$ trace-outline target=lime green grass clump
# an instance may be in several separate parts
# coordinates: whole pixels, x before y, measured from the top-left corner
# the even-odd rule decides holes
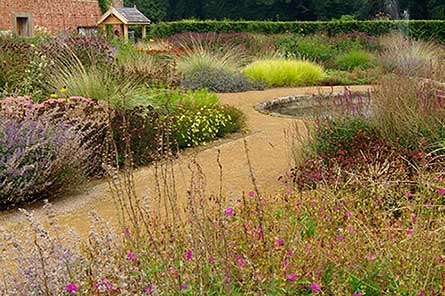
[[[325,77],[325,73],[322,67],[311,62],[298,60],[274,59],[268,60],[260,60],[251,64],[244,69],[244,75],[253,80],[260,80],[265,82],[270,87],[293,86],[302,86],[315,85]]]

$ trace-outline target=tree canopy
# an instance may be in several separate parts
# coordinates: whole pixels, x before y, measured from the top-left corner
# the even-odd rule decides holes
[[[408,11],[411,19],[445,19],[445,0],[426,0],[422,1],[414,0],[125,0],[125,5],[131,6],[136,5],[146,16],[155,21],[166,21],[192,18],[197,19],[212,19],[216,20],[227,19],[237,20],[241,19],[246,20],[324,20],[337,19],[344,15],[350,15],[360,19],[372,19],[382,13],[403,15],[403,11]]]

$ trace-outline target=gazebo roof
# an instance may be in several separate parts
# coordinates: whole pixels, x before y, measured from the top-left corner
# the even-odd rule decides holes
[[[109,18],[114,17],[124,24],[129,25],[147,25],[152,22],[135,7],[111,7],[101,18],[98,23],[99,25],[105,22]]]

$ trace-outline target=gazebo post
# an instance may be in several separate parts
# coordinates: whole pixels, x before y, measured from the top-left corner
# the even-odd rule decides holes
[[[146,39],[146,26],[144,25],[142,25],[142,40]]]
[[[128,26],[127,24],[123,24],[123,39],[126,44],[128,41]]]

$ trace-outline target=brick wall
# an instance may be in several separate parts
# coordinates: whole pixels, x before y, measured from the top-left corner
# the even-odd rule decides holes
[[[17,14],[31,14],[34,27],[39,26],[47,28],[51,33],[55,33],[74,31],[79,27],[86,27],[95,26],[97,22],[102,14],[97,0],[0,0],[0,29],[4,29],[13,30],[13,17]]]

